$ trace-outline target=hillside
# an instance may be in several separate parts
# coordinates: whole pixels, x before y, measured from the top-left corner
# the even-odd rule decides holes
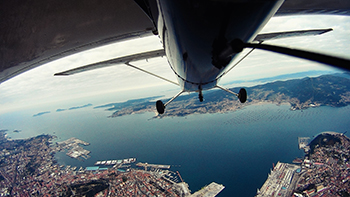
[[[184,95],[179,97],[166,107],[166,113],[157,117],[176,116],[184,116],[192,114],[217,113],[222,113],[235,110],[240,109],[248,105],[260,103],[274,103],[276,104],[289,103],[292,110],[306,109],[310,107],[325,106],[341,107],[350,104],[350,79],[348,74],[334,74],[332,75],[325,75],[311,78],[309,77],[284,81],[279,81],[251,87],[246,87],[248,94],[248,99],[246,103],[241,104],[236,97],[222,90],[213,90],[204,92],[204,102],[199,102],[196,94]],[[115,111],[110,117],[115,117],[137,113],[150,112],[156,112],[155,103],[149,101],[157,97],[152,97],[128,101],[121,103],[113,103],[96,107],[97,108],[109,108],[106,110]],[[240,88],[232,88],[231,91],[238,92]]]

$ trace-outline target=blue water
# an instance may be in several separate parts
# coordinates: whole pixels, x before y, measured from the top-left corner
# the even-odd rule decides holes
[[[290,111],[288,105],[278,106],[271,104],[249,106],[237,111],[223,114],[216,114],[194,115],[183,117],[156,119],[150,119],[155,113],[146,113],[114,118],[106,118],[112,113],[91,107],[69,111],[57,112],[51,109],[41,110],[44,111],[51,110],[51,113],[36,117],[31,116],[41,111],[31,110],[0,115],[0,129],[9,129],[9,136],[13,138],[22,138],[42,134],[55,134],[61,141],[74,136],[90,143],[86,149],[91,151],[91,158],[83,162],[69,158],[63,153],[57,154],[58,163],[81,167],[92,166],[96,160],[117,159],[136,157],[138,161],[159,164],[181,165],[182,167],[170,168],[174,171],[179,170],[183,179],[190,185],[190,189],[194,192],[214,181],[227,186],[219,196],[255,196],[257,188],[261,187],[274,163],[279,161],[291,163],[294,158],[303,156],[303,152],[298,150],[297,137],[302,136],[312,137],[323,131],[345,132],[350,127],[350,107],[337,108],[329,107],[314,108],[301,111]],[[19,133],[10,132],[15,129],[23,131]]]

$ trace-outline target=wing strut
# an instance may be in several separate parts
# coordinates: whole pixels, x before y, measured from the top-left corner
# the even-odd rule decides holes
[[[273,52],[283,54],[313,61],[325,64],[327,64],[334,67],[343,69],[350,70],[350,60],[342,58],[308,51],[279,46],[265,44],[259,43],[258,44],[252,43],[245,43],[241,40],[239,39],[235,39],[230,43],[230,47],[233,53],[237,53],[241,52],[244,48],[256,48]]]
[[[130,64],[131,63],[127,62],[124,64],[128,66],[136,69],[151,75],[166,81],[176,85],[179,86],[179,84],[175,82],[172,81],[160,76],[145,70]]]

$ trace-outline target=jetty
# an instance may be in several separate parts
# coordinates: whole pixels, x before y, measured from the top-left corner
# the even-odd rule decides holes
[[[140,162],[135,165],[139,167],[144,167],[145,169],[146,171],[147,169],[147,167],[158,169],[170,169],[171,166],[169,165],[153,164],[143,163]]]

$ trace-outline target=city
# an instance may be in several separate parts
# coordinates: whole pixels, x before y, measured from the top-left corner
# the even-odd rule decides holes
[[[87,159],[89,151],[82,149],[77,150],[78,144],[88,145],[90,144],[74,137],[62,142],[53,142],[56,136],[46,135],[41,135],[27,139],[13,140],[6,138],[5,130],[0,130],[0,196],[31,196],[35,195],[60,196],[82,195],[95,196],[201,196],[215,196],[223,190],[224,186],[213,182],[199,191],[192,194],[187,183],[183,181],[179,172],[170,171],[170,165],[152,164],[138,162],[134,168],[130,165],[136,162],[136,158],[132,158],[120,160],[97,161],[93,167],[81,168],[59,165],[54,157],[56,152],[64,149],[68,150],[67,156],[78,159],[77,155],[84,155]],[[256,196],[260,197],[267,196],[294,196],[298,197],[311,196],[349,196],[350,192],[349,182],[350,178],[350,150],[350,140],[344,134],[332,132],[324,132],[317,136],[309,143],[309,138],[299,138],[299,145],[306,153],[304,159],[296,159],[292,162],[300,164],[298,165],[278,162],[273,168],[266,181],[258,191]]]
[[[304,141],[308,138],[299,138],[299,147],[303,148],[306,154],[300,165],[288,164],[279,162],[274,168],[264,184],[258,191],[256,197],[270,196],[294,196],[299,197],[310,196],[314,197],[343,196],[349,196],[350,192],[349,179],[350,181],[350,173],[349,169],[350,165],[349,161],[350,157],[350,140],[344,134],[332,132],[324,132],[317,136],[306,146]]]
[[[171,166],[137,163],[146,170],[131,168],[122,169],[125,165],[136,161],[135,158],[105,162],[109,164],[116,163],[113,167],[87,167],[86,169],[60,165],[57,162],[54,157],[55,152],[64,149],[70,149],[66,155],[76,158],[83,155],[87,156],[88,152],[82,148],[77,151],[78,144],[89,145],[87,143],[75,138],[69,139],[63,142],[53,143],[55,137],[50,135],[41,135],[27,139],[16,140],[6,139],[5,130],[0,130],[0,196],[35,196],[39,195],[54,196],[128,196],[201,196],[206,193],[212,196],[216,196],[220,191],[224,189],[223,185],[212,183],[192,195],[188,184],[176,177],[180,172],[175,173],[168,170]],[[159,169],[165,167],[165,170]]]

